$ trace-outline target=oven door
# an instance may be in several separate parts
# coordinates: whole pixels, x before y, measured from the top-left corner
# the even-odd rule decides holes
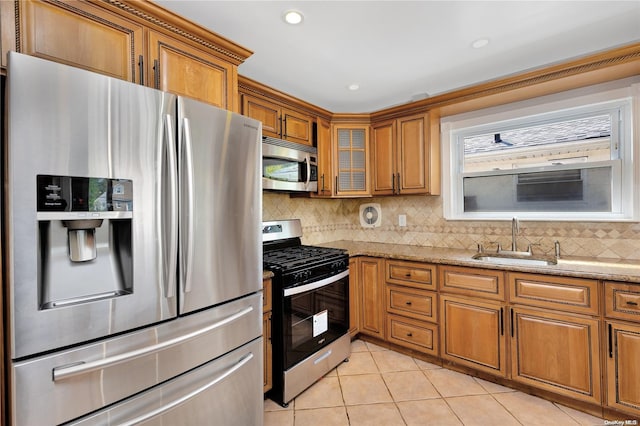
[[[285,288],[284,293],[283,329],[284,339],[284,370],[287,370],[296,364],[337,339],[349,331],[349,271],[347,270],[327,278],[318,281],[306,283],[300,286]]]

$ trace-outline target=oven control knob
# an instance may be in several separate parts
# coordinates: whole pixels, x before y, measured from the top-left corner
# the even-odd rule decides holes
[[[346,262],[343,260],[339,261],[334,262],[331,266],[331,269],[335,271],[338,270],[344,269],[346,266]]]

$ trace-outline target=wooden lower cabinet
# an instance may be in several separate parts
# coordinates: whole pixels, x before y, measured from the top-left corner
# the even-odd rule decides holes
[[[504,326],[504,319],[505,308],[502,303],[490,301],[481,301],[440,294],[441,351],[441,357],[446,360],[483,371],[505,377],[507,373],[506,359],[507,355],[506,347],[507,343]]]
[[[266,392],[272,388],[272,343],[271,339],[272,331],[271,327],[272,305],[272,283],[271,279],[263,280],[263,358],[264,362],[263,387],[263,392]]]
[[[386,340],[390,342],[434,356],[438,356],[438,325],[405,317],[391,314],[387,314],[387,335]]]
[[[607,362],[607,405],[612,408],[630,413],[635,416],[640,416],[640,325],[615,322],[606,322],[608,343]]]
[[[272,388],[272,362],[271,323],[271,312],[263,313],[263,349],[264,363],[263,386],[263,392],[266,392]]]
[[[600,365],[600,321],[596,318],[552,313],[513,306],[511,313],[512,322],[511,327],[511,379],[515,381],[596,404],[601,404]]]
[[[385,335],[385,321],[384,317],[385,309],[384,282],[384,260],[379,258],[363,257],[358,259],[359,265],[358,272],[360,288],[360,332],[364,334],[383,339]]]
[[[358,258],[350,258],[349,263],[349,332],[351,337],[353,337],[360,331],[360,292],[359,273],[358,275],[359,267]]]

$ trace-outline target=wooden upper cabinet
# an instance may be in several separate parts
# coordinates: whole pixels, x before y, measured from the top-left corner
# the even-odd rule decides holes
[[[315,197],[332,197],[334,189],[333,185],[334,181],[332,151],[331,128],[329,121],[322,119],[317,119],[317,138],[318,160],[318,189],[317,193],[311,195]]]
[[[140,83],[140,61],[143,54],[143,27],[134,22],[128,20],[85,2],[75,1],[49,3],[44,1],[21,1],[19,16],[22,38],[21,52],[30,55],[103,74],[128,81]]]
[[[242,108],[242,113],[244,115],[262,122],[262,134],[265,136],[269,136],[279,138],[281,134],[280,108],[274,104],[252,96],[247,95],[243,95]]]
[[[252,52],[199,26],[194,24],[150,1],[132,1],[26,0],[17,2],[0,2],[2,29],[2,53],[11,50],[118,78],[186,96],[234,111],[239,111],[237,68]],[[1,66],[7,66],[4,57]]]
[[[396,178],[396,151],[395,147],[396,135],[396,121],[386,121],[388,122],[378,123],[372,126],[372,146],[371,150],[372,186],[372,193],[375,195],[391,195],[397,193]]]
[[[263,124],[263,135],[268,136],[306,145],[313,146],[313,141],[312,131],[313,125],[313,118],[303,113],[287,108],[283,106],[255,96],[244,94],[243,97],[242,114],[251,118],[261,121]]]
[[[334,169],[336,173],[336,179],[335,196],[370,196],[370,181],[368,168],[369,132],[369,126],[357,124],[342,124],[334,126],[334,146],[335,160]]]
[[[403,194],[414,194],[429,193],[430,189],[428,185],[428,166],[429,168],[427,129],[427,119],[425,114],[398,119],[397,130],[397,179],[398,193]]]
[[[289,109],[283,108],[281,113],[282,117],[282,138],[286,140],[307,145],[312,146],[313,142],[312,135],[312,131],[313,119],[306,115]]]
[[[439,194],[439,178],[432,179],[432,175],[439,173],[439,147],[431,148],[432,143],[437,144],[438,140],[432,141],[429,114],[418,114],[389,121],[377,123],[372,126],[372,148],[371,152],[372,162],[373,184],[372,195],[425,194]]]
[[[166,35],[151,31],[149,31],[149,60],[147,66],[149,84],[158,89],[202,101],[223,109],[236,110],[233,101],[234,76],[236,72],[235,66],[216,57]]]

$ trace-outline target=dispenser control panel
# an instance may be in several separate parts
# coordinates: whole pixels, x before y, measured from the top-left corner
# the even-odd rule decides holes
[[[133,208],[133,193],[132,181],[127,179],[111,179],[105,178],[37,175],[37,212],[131,212]]]

